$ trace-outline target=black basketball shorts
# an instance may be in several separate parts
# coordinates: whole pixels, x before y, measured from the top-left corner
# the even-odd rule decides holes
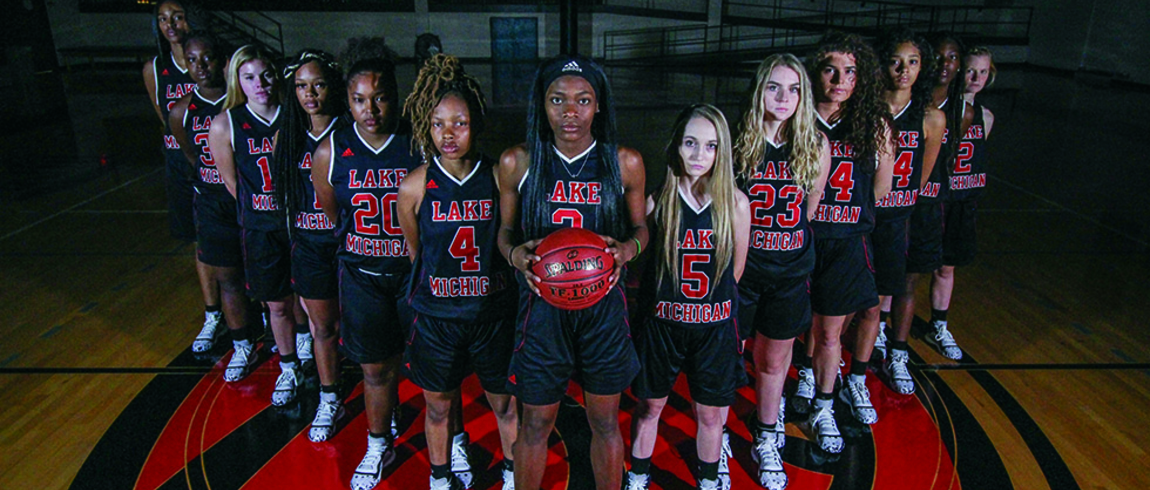
[[[195,218],[197,241],[197,257],[200,262],[214,267],[238,268],[243,266],[242,236],[244,230],[238,225],[236,202],[230,195],[205,194],[196,194],[195,201]]]
[[[581,310],[570,311],[558,309],[545,302],[524,285],[520,284],[519,314],[516,320],[515,344],[509,374],[513,392],[524,403],[534,405],[548,405],[561,401],[570,380],[577,376],[585,392],[601,395],[620,394],[631,384],[639,369],[639,364],[630,335],[625,297],[621,287],[615,286],[596,304]],[[518,281],[523,281],[522,274],[517,274]]]
[[[970,200],[966,201],[953,201],[944,203],[943,264],[950,266],[965,266],[972,263],[977,252],[976,227],[977,201]]]
[[[291,283],[293,290],[303,298],[322,300],[338,298],[339,291],[337,250],[340,244],[339,239],[335,237],[333,232],[312,233],[294,230],[291,252]]]
[[[270,231],[244,229],[243,234],[244,268],[248,295],[255,301],[273,301],[282,299],[292,294],[290,279],[291,270],[290,263],[290,244],[287,229]]]
[[[753,284],[749,281],[742,281],[739,285],[739,321],[740,329],[745,330],[749,327],[766,337],[775,340],[786,340],[795,338],[810,329],[812,322],[810,281],[808,276],[804,275],[799,277],[782,280],[768,284]]]
[[[424,390],[435,392],[447,392],[459,388],[463,380],[474,370],[484,390],[495,394],[509,394],[507,375],[514,343],[514,318],[505,318],[487,322],[473,323],[446,320],[416,312],[413,327],[405,352],[405,364],[411,380]]]
[[[340,334],[342,347],[346,356],[354,362],[361,364],[380,363],[402,353],[407,342],[413,318],[405,296],[410,273],[380,274],[365,271],[341,262],[339,269],[339,297],[341,316]]]
[[[196,228],[194,214],[194,200],[195,192],[193,184],[191,166],[182,154],[176,155],[166,151],[166,188],[170,234],[174,239],[191,242],[196,240]]]
[[[853,237],[840,238],[816,239],[815,243],[816,255],[816,264],[811,276],[811,304],[813,313],[825,316],[843,316],[878,305],[878,295],[874,280],[873,269],[873,259],[867,234]]]
[[[942,210],[942,201],[935,199],[920,199],[915,206],[909,222],[906,270],[907,274],[917,274],[930,273],[942,266],[942,229],[943,225]]]
[[[668,397],[680,372],[686,374],[691,399],[700,404],[717,407],[725,407],[734,404],[737,389],[745,384],[747,380],[741,353],[742,345],[735,322],[727,321],[708,326],[687,328],[651,318],[638,330],[635,341],[641,369],[632,386],[632,392],[638,398],[655,399]]]
[[[908,238],[908,218],[890,220],[882,219],[876,219],[875,227],[871,235],[871,243],[873,244],[875,285],[879,296],[886,296],[903,295],[906,290],[906,269]]]

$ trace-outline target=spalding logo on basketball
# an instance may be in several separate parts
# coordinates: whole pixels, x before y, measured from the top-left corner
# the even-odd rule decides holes
[[[609,289],[608,281],[614,270],[613,256],[605,251],[606,243],[595,233],[579,228],[566,228],[551,233],[540,243],[535,252],[542,259],[533,265],[532,272],[541,279],[539,287],[541,297],[550,304],[563,310],[579,310],[593,305],[606,295]]]

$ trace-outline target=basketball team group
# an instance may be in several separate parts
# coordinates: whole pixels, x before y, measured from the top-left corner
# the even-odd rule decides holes
[[[950,360],[963,357],[945,319],[958,267],[974,260],[976,207],[986,182],[986,143],[994,118],[975,98],[996,76],[991,53],[943,32],[926,39],[906,29],[890,31],[872,44],[853,34],[828,32],[804,61],[791,54],[773,54],[759,63],[736,128],[711,104],[686,106],[666,131],[665,154],[643,156],[620,141],[611,86],[602,67],[587,57],[562,55],[543,61],[533,77],[523,142],[494,157],[478,152],[488,113],[482,86],[452,55],[436,54],[421,65],[414,85],[401,100],[393,53],[380,38],[352,38],[339,56],[308,48],[283,61],[252,44],[235,49],[198,26],[197,10],[185,1],[159,1],[153,23],[160,53],[142,72],[157,114],[164,123],[172,234],[194,242],[207,319],[191,347],[197,353],[232,350],[222,377],[228,382],[242,381],[259,363],[259,337],[269,328],[280,365],[270,404],[283,406],[317,394],[302,389],[305,366],[319,375],[319,401],[307,437],[322,445],[346,422],[339,364],[343,358],[361,366],[369,443],[349,483],[352,490],[374,489],[396,457],[398,383],[404,377],[423,390],[430,489],[471,488],[472,476],[459,387],[475,373],[497,422],[504,489],[538,489],[547,469],[548,441],[571,380],[580,386],[591,436],[590,458],[599,490],[648,489],[661,414],[679,374],[685,374],[696,428],[698,489],[731,488],[728,410],[750,377],[758,406],[749,423],[759,485],[774,490],[789,483],[781,455],[787,412],[808,417],[798,425],[825,454],[844,451],[835,406],[863,425],[879,420],[864,378],[873,361],[877,376],[898,395],[915,393],[907,357],[918,282],[929,281],[932,314],[922,338]],[[619,428],[621,394],[627,390],[638,400],[627,445]],[[798,385],[787,397],[783,391],[793,365]],[[666,175],[660,186],[647,186],[647,174]]]

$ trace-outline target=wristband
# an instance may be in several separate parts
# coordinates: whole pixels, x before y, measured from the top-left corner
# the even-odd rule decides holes
[[[637,251],[630,261],[633,261],[641,254],[642,248],[640,240],[636,237],[632,237],[637,246]]]

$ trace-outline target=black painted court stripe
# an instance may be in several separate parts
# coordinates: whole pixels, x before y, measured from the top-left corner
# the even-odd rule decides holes
[[[965,353],[960,365],[969,365],[968,373],[996,403],[1019,433],[1042,471],[1051,489],[1078,490],[1080,487],[1062,457],[1035,421],[1001,383],[985,370],[976,369],[980,366],[969,354]],[[917,363],[922,359],[912,352]]]
[[[960,364],[924,364],[916,367],[921,371],[983,371],[1006,370],[1143,370],[1150,369],[1150,363],[1043,363],[1021,364],[985,364],[964,363]]]

